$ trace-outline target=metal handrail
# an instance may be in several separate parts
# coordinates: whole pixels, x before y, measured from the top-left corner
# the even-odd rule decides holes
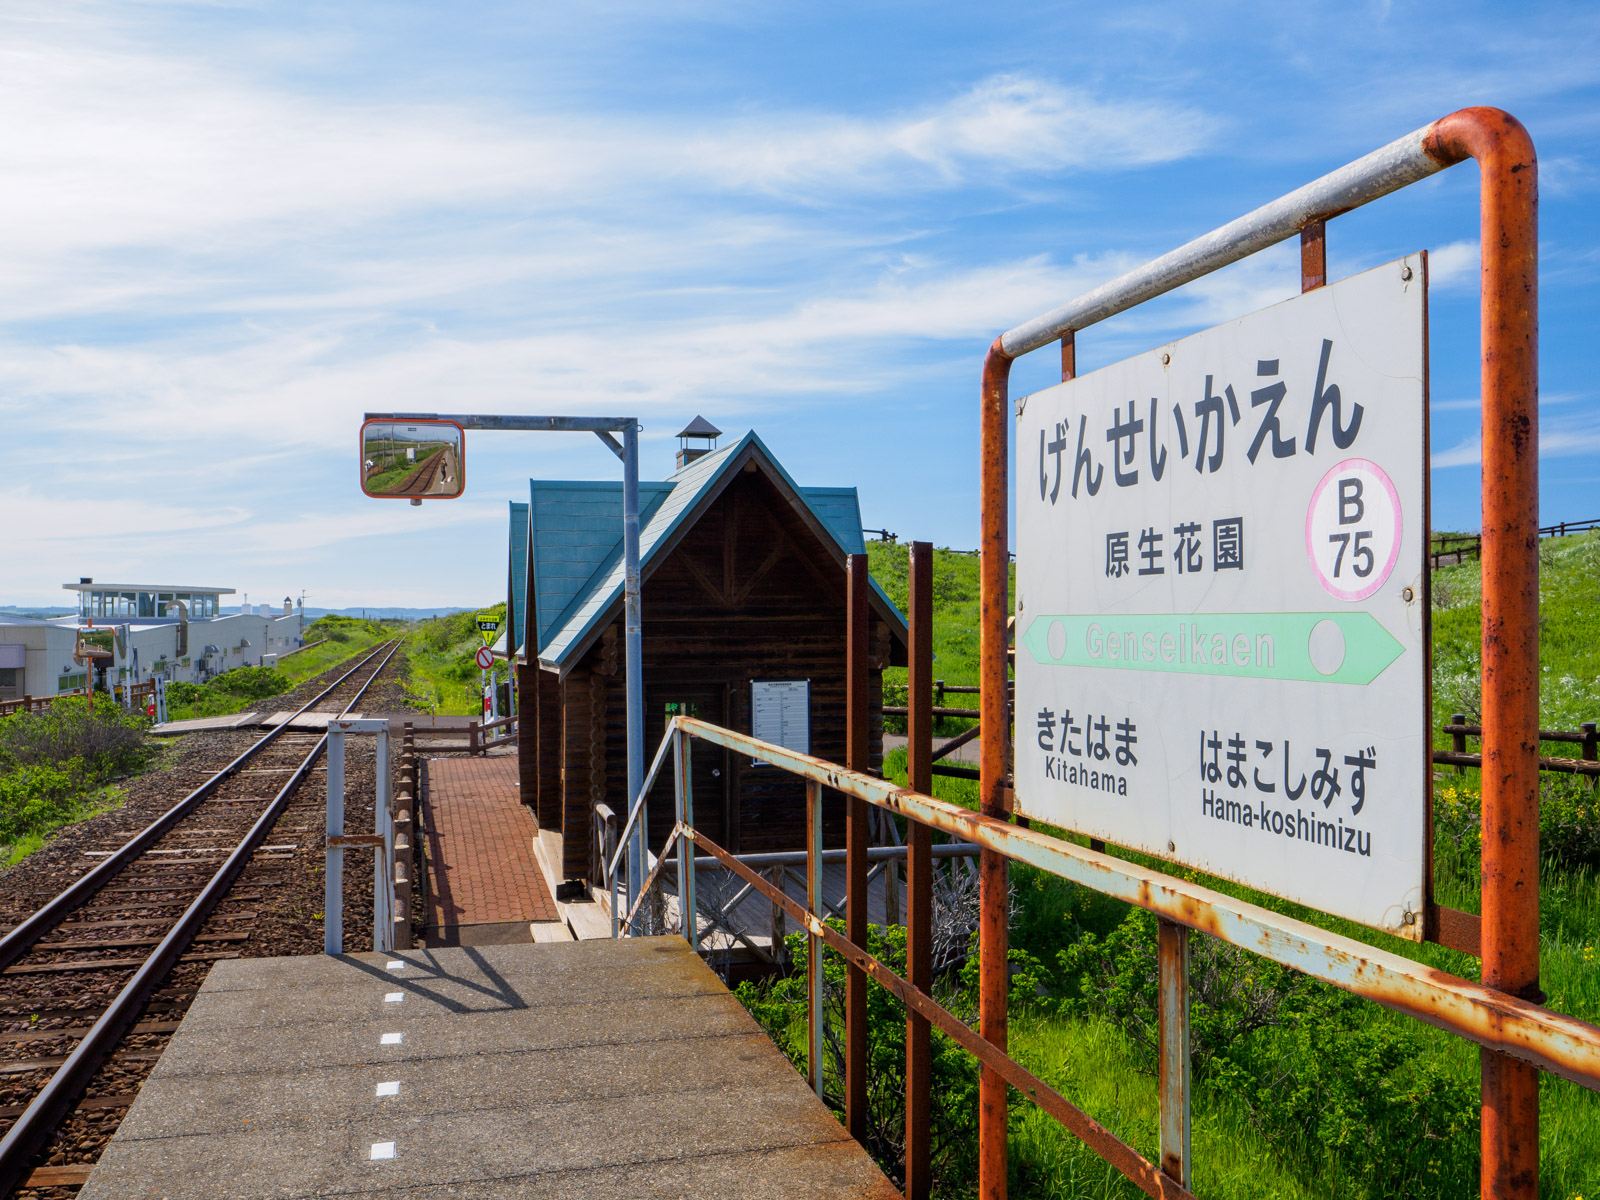
[[[647,773],[643,783],[630,809],[629,816],[619,836],[619,848],[607,866],[608,877],[613,874],[626,846],[627,840],[645,804],[645,800],[671,745],[670,727]]]
[[[688,717],[674,717],[673,725],[688,734],[762,761],[1131,904],[1456,1033],[1489,1048],[1517,1057],[1593,1090],[1600,1091],[1600,1027],[1199,885],[912,791],[885,780]]]
[[[630,808],[629,815],[617,842],[617,849],[604,867],[604,881],[611,911],[613,937],[617,937],[618,927],[615,893],[617,864],[626,852],[633,827],[646,805],[646,799],[671,744],[670,726]],[[646,835],[644,849],[646,859],[649,853]],[[640,888],[639,896],[643,895],[645,888]]]
[[[1171,923],[1196,930],[1580,1084],[1600,1092],[1600,1027],[1182,879],[993,817],[982,815],[885,780],[692,718],[673,717],[667,737],[679,736],[678,758],[687,761],[689,740],[698,738],[808,779],[808,805],[817,805],[824,786],[1146,910]],[[815,902],[803,907],[694,827],[685,771],[679,770],[678,817],[667,847],[678,844],[685,901],[683,931],[692,946],[698,943],[692,908],[696,854],[683,852],[685,843],[701,848],[806,927],[816,946],[825,943],[971,1052],[1152,1195],[1186,1197],[1192,1193],[936,1002],[824,921]],[[811,1052],[817,1055],[815,1017]],[[822,1079],[812,1063],[814,1086]],[[1163,971],[1163,992],[1171,978]]]

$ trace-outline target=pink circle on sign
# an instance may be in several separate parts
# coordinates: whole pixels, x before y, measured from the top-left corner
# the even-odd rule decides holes
[[[1337,464],[1325,474],[1313,492],[1306,516],[1306,549],[1313,572],[1321,585],[1330,595],[1345,601],[1358,601],[1373,595],[1388,579],[1398,558],[1403,532],[1403,515],[1397,490],[1385,471],[1375,463],[1365,459],[1350,459]],[[1328,544],[1320,544],[1317,535],[1327,529],[1326,521],[1317,520],[1325,493],[1336,478],[1352,478],[1378,485],[1390,511],[1381,515],[1382,527],[1374,529],[1351,530],[1328,539]],[[1360,554],[1364,553],[1375,563],[1372,547],[1363,548],[1357,539],[1362,535],[1375,540],[1379,533],[1388,543],[1378,542],[1378,553],[1383,556],[1382,566],[1362,576],[1357,569]],[[1343,545],[1334,545],[1335,539],[1343,537]]]

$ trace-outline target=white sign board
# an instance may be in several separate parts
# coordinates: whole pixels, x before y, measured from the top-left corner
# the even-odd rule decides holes
[[[1162,857],[1403,936],[1421,938],[1429,750],[1425,664],[1426,328],[1425,260],[1420,254],[1354,277],[1027,397],[1017,415],[1016,810],[1032,818]]]
[[[810,754],[809,725],[809,680],[758,680],[751,683],[751,733],[754,738],[805,754]]]

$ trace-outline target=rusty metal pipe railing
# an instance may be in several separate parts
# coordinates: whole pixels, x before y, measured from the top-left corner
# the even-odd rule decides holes
[[[691,718],[674,717],[675,727],[719,746],[762,761],[979,846],[1008,860],[1014,859],[1138,907],[1434,1025],[1600,1092],[1600,1027],[1413,960],[1331,932],[1197,884],[945,802],[879,778]]]
[[[1443,170],[1461,158],[1441,158],[1432,139],[1448,117],[1409,134],[1314,181],[1003,334],[996,348],[1003,357],[1014,359],[1288,239],[1299,235],[1303,228],[1357,208]],[[1499,110],[1469,109],[1465,114]]]
[[[926,677],[932,669],[932,578],[933,546],[916,540],[910,544],[908,560],[909,655],[908,666],[907,775],[910,788],[929,794],[932,789],[932,695]],[[931,1023],[917,1011],[908,1009],[906,1035],[905,1200],[927,1200],[931,1193]],[[931,992],[932,847],[930,829],[924,823],[910,822],[907,837],[906,974],[909,984],[925,993]]]
[[[980,792],[984,814],[993,815],[1002,786],[1006,737],[1004,633],[1006,615],[1008,378],[1010,360],[1060,339],[1064,377],[1073,373],[1076,332],[1305,231],[1301,267],[1325,278],[1325,221],[1472,157],[1480,163],[1481,321],[1483,420],[1483,674],[1485,702],[1483,840],[1483,979],[1506,994],[1539,998],[1537,785],[1538,715],[1537,594],[1537,162],[1530,136],[1515,118],[1496,108],[1468,108],[1449,115],[996,338],[986,356],[980,389],[982,484],[981,661],[983,747]],[[1538,1189],[1538,1073],[1491,1046],[1483,1060],[1482,1195],[1532,1197]],[[999,954],[982,957],[985,1002],[992,970],[995,1000],[980,1007],[982,1031],[1004,1045],[1004,892],[991,885],[982,895],[982,936],[995,938]],[[988,1200],[1002,1200],[1005,1189],[1005,1126],[987,1105],[980,1115],[980,1192]]]
[[[979,771],[980,812],[987,818],[1005,820],[1004,789],[1008,770],[1009,720],[1007,620],[1010,615],[1008,527],[1008,456],[1009,418],[1007,394],[1010,362],[997,339],[985,362],[982,383],[980,586],[980,708],[981,745]],[[980,858],[979,997],[979,1029],[982,1036],[1003,1052],[1007,1042],[1006,999],[1009,951],[1007,862],[1001,854],[989,853]],[[979,1193],[983,1200],[1005,1200],[1007,1129],[1006,1083],[994,1070],[981,1070],[979,1086]]]
[[[1482,672],[1484,705],[1482,839],[1482,977],[1485,983],[1529,999],[1543,999],[1539,986],[1538,763],[1538,330],[1537,165],[1531,138],[1517,120],[1495,109],[1469,109],[1443,118],[1428,130],[1425,149],[1444,166],[1473,157],[1480,165],[1482,406]],[[1484,1196],[1534,1195],[1538,1178],[1538,1074],[1526,1065],[1487,1051],[1482,1059],[1482,1186]]]
[[[1197,930],[1471,1040],[1502,1058],[1554,1073],[1600,1092],[1600,1028],[1490,987],[1455,976],[1172,876],[936,799],[913,789],[691,718],[674,717],[667,737],[700,738],[806,779],[812,856],[808,902],[804,907],[691,825],[679,822],[668,841],[690,841],[806,928],[812,942],[809,1052],[813,1087],[821,1088],[820,949],[826,945],[978,1058],[983,1070],[1027,1096],[1150,1196],[1188,1197],[1184,1179],[1192,1174],[1188,1145],[1186,1024],[1180,976],[1184,974],[1188,930]],[[925,988],[898,976],[853,939],[824,923],[818,892],[820,833],[816,826],[823,786],[908,818],[913,824],[955,835],[1004,860],[1014,859],[1143,908],[1158,916],[1162,956],[1162,1080],[1183,1103],[1164,1101],[1162,1111],[1162,1164],[1153,1164],[936,1002]]]
[[[849,555],[847,561],[847,762],[852,769],[864,771],[870,767],[868,716],[869,571],[867,555]],[[846,971],[846,1124],[854,1138],[865,1141],[868,1119],[867,974],[853,964]],[[847,937],[858,945],[867,943],[867,851],[870,840],[867,804],[859,798],[846,796],[846,909]]]

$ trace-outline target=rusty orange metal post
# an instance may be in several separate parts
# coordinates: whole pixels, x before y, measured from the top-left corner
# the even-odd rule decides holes
[[[1539,987],[1538,714],[1538,309],[1537,164],[1532,140],[1518,120],[1497,109],[1470,108],[1440,119],[1431,129],[1424,148],[1443,164],[1474,158],[1480,165],[1482,414],[1482,621],[1483,759],[1482,782],[1482,982],[1533,1002],[1543,1000]],[[1538,1189],[1538,1071],[1487,1049],[1482,1056],[1482,1195],[1536,1197]]]
[[[907,723],[909,788],[925,794],[931,793],[932,723],[932,543],[914,541],[910,547],[908,579],[909,637]],[[931,1190],[931,1033],[928,1018],[911,1008],[907,1013],[906,1080],[905,1200],[927,1200]],[[906,978],[910,985],[928,994],[932,989],[931,944],[931,829],[921,822],[909,822],[907,851]]]
[[[1160,1167],[1163,1174],[1186,1187],[1190,1170],[1191,1121],[1190,1116],[1191,1080],[1189,986],[1189,930],[1182,925],[1160,917],[1158,925]]]
[[[1004,791],[1009,755],[1007,622],[1010,612],[1008,577],[1008,443],[1010,420],[1008,385],[1011,361],[996,338],[984,363],[981,398],[980,659],[980,813],[1004,821]],[[979,992],[979,1034],[1002,1052],[1007,1046],[1008,924],[1008,871],[1005,856],[985,848],[980,857]],[[982,1200],[1004,1200],[1007,1189],[1007,1123],[1006,1082],[998,1072],[985,1065],[979,1073],[979,1195]]]
[[[820,1098],[825,1096],[825,1062],[824,1050],[827,1015],[824,998],[823,940],[812,931],[808,939],[808,1067],[814,1092]],[[807,845],[806,911],[820,918],[825,911],[822,897],[823,843],[823,786],[815,780],[806,780]]]
[[[1318,219],[1301,228],[1301,272],[1303,293],[1325,286],[1327,279],[1326,250],[1326,222]]]
[[[868,669],[869,575],[867,555],[848,556],[847,645],[847,767],[864,772],[871,770],[868,730]],[[846,1124],[851,1135],[864,1144],[867,1134],[867,1080],[868,1050],[867,975],[858,966],[847,965],[846,1004]],[[846,911],[847,939],[860,946],[868,941],[868,855],[869,829],[867,801],[848,795],[846,842],[847,907]]]

